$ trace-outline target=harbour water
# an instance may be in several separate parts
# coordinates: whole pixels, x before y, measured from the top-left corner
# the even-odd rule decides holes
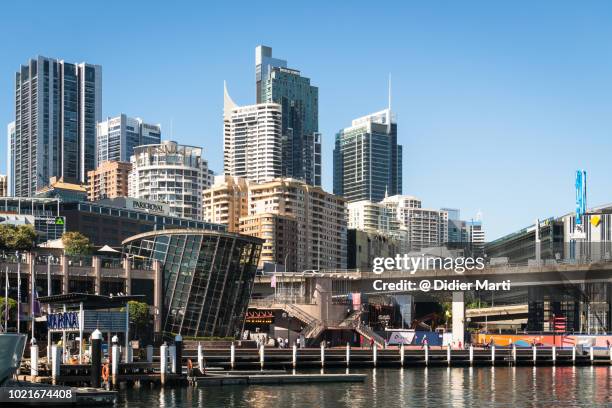
[[[531,406],[535,407],[612,406],[612,366],[590,367],[570,367],[521,367],[443,368],[439,367],[398,369],[386,368],[351,370],[352,373],[365,373],[369,378],[363,383],[350,383],[268,386],[181,387],[161,389],[138,388],[121,390],[119,407],[165,408],[184,407],[325,407],[403,407],[412,406],[435,407],[488,407]],[[343,370],[326,370],[327,373],[346,372]]]

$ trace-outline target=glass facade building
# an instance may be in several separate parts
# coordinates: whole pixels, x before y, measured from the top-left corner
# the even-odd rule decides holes
[[[161,141],[161,126],[144,123],[142,119],[129,117],[125,113],[118,116],[110,118],[97,124],[97,155],[96,160],[97,166],[106,161],[112,161],[129,162],[131,157],[134,153],[135,147],[143,145],[154,144],[159,144]]]
[[[281,105],[282,109],[282,175],[304,181],[310,185],[321,186],[321,135],[318,130],[318,88],[310,84],[310,79],[302,76],[299,70],[287,68],[287,62],[283,60],[272,58],[272,48],[260,45],[256,49],[256,79],[257,103],[275,103]]]
[[[402,191],[402,146],[397,143],[397,124],[389,108],[381,111],[352,121],[352,126],[341,130],[336,136],[334,152],[334,194],[342,195],[349,202],[367,200],[378,202],[387,196],[401,195]]]
[[[189,337],[237,337],[242,329],[263,241],[257,238],[230,233],[185,229],[151,232],[138,235],[124,241],[124,252],[130,257],[139,259],[158,260],[163,266],[163,288],[162,329],[166,338],[178,334]]]

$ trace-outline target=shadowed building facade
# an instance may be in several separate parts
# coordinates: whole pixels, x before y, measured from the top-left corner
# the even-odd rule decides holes
[[[229,233],[191,229],[155,231],[137,235],[124,241],[124,252],[133,259],[156,260],[161,261],[163,288],[162,327],[165,337],[180,334],[187,337],[238,336],[242,329],[263,241],[258,238]]]

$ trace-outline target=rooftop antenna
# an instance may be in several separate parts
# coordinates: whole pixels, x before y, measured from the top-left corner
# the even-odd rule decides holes
[[[391,115],[391,103],[392,97],[391,99],[392,94],[391,89],[391,73],[389,73],[388,76],[388,103],[387,116],[387,120],[388,132],[392,131],[391,130],[391,120],[392,122]]]

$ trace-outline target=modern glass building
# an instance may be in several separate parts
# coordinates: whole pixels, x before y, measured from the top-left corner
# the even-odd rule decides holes
[[[351,126],[340,131],[336,136],[334,152],[334,194],[342,195],[349,202],[367,200],[378,202],[387,196],[401,195],[402,191],[402,146],[397,144],[397,124],[390,109],[387,109],[353,120]]]
[[[158,144],[161,142],[161,125],[156,125],[144,123],[142,119],[129,117],[123,113],[118,116],[109,118],[97,124],[97,148],[96,167],[106,161],[112,161],[129,162],[131,157],[134,153],[135,147],[143,145]]]
[[[206,337],[214,336],[227,337],[237,337],[242,329],[255,276],[263,240],[253,237],[229,233],[191,229],[182,229],[150,232],[134,236],[124,241],[124,252],[128,257],[160,261],[163,266],[163,290],[162,325],[163,334],[168,337],[178,334],[183,336]]]
[[[94,169],[95,160],[96,124],[101,118],[102,106],[102,70],[100,66],[83,63],[75,64],[56,59],[39,56],[20,67],[15,77],[15,127],[13,141],[9,146],[14,163],[12,170],[11,191],[17,196],[29,197],[34,195],[36,191],[48,184],[51,177],[61,178],[70,183],[85,182],[88,170]]]
[[[256,49],[256,79],[257,103],[275,103],[282,106],[282,132],[283,136],[282,151],[282,175],[304,181],[310,185],[321,186],[321,135],[318,130],[318,88],[310,84],[310,79],[301,75],[300,71],[293,69],[287,68],[287,62],[283,60],[272,58],[272,48],[259,45]]]

